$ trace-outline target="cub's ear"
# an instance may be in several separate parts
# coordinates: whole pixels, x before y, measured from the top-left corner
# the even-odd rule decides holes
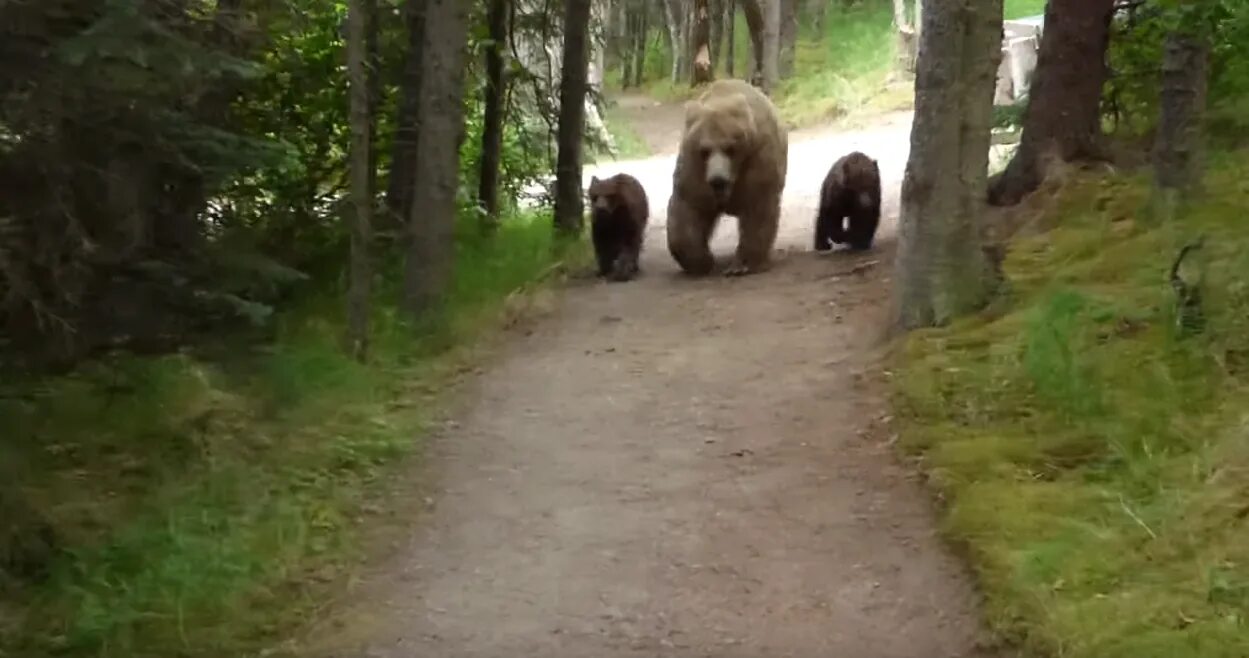
[[[687,129],[702,116],[703,108],[703,104],[697,100],[686,101],[684,108],[685,110],[685,128]]]
[[[594,186],[600,183],[599,179],[595,176],[592,175],[591,181],[590,182],[590,186]]]

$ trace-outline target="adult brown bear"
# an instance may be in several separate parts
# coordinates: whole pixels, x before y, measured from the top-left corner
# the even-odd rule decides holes
[[[644,188],[637,179],[627,174],[622,173],[603,179],[593,177],[587,192],[591,203],[591,235],[598,265],[598,274],[613,281],[628,281],[638,274],[640,253],[649,216],[649,204]]]
[[[673,191],[668,205],[667,234],[670,253],[687,274],[706,275],[715,265],[708,243],[722,213],[738,217],[739,241],[733,262],[725,271],[725,275],[743,275],[767,269],[777,232],[787,164],[787,134],[779,121],[773,103],[759,90],[742,80],[722,80],[712,83],[699,99],[687,104],[683,136],[673,176]]]
[[[879,167],[877,162],[861,152],[855,151],[840,158],[832,165],[822,185],[819,208],[815,224],[814,248],[818,251],[827,251],[835,244],[848,244],[852,249],[866,250],[871,248],[879,223],[881,199],[881,188]]]

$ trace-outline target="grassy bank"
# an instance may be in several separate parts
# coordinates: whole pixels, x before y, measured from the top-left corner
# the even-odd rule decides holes
[[[947,504],[943,530],[967,550],[987,594],[987,613],[994,630],[1034,655],[1079,658],[1227,658],[1249,656],[1249,301],[1249,234],[1242,217],[1249,156],[1215,157],[1205,198],[1175,225],[1152,227],[1138,221],[1148,190],[1146,179],[1088,175],[1067,185],[1040,215],[1040,226],[1053,229],[1015,242],[1005,265],[1013,290],[997,309],[955,325],[913,335],[901,351],[895,377],[902,444],[922,460]],[[1181,245],[1203,234],[1206,244],[1185,267],[1189,278],[1204,278],[1205,330],[1186,337],[1176,327],[1175,299],[1166,271]]]
[[[474,348],[521,309],[524,293],[556,272],[557,254],[580,260],[581,249],[554,245],[548,217],[508,221],[493,242],[479,238],[469,222],[458,243],[456,283],[445,312],[417,331],[401,322],[393,309],[381,307],[375,315],[374,361],[364,367],[341,355],[340,296],[322,295],[283,315],[273,344],[227,356],[189,353],[155,358],[118,356],[54,380],[7,384],[0,394],[0,417],[4,417],[6,497],[20,496],[28,537],[40,526],[54,530],[57,547],[44,555],[49,570],[42,579],[3,583],[6,594],[0,613],[0,656],[247,656],[277,640],[315,612],[324,589],[342,577],[361,556],[360,523],[378,510],[383,483],[420,453],[420,431],[438,407],[440,395],[474,357]]]

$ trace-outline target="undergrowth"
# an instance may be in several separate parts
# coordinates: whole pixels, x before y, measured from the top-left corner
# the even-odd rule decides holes
[[[895,382],[902,446],[918,455],[948,505],[942,529],[968,551],[987,596],[986,610],[993,630],[1031,655],[1079,658],[1227,658],[1249,656],[1249,357],[1249,233],[1242,219],[1249,155],[1219,156],[1212,165],[1206,195],[1183,219],[1165,227],[1138,223],[1147,200],[1147,178],[1083,175],[1061,189],[1038,221],[1053,230],[1015,241],[1005,264],[1012,291],[995,309],[948,327],[916,333],[903,344]],[[1185,267],[1187,280],[1203,280],[1206,332],[1188,338],[1178,332],[1168,269],[1180,246],[1204,234],[1205,245]]]
[[[517,312],[525,290],[557,271],[562,258],[584,258],[582,250],[554,242],[548,217],[508,220],[491,241],[479,237],[472,222],[465,222],[458,241],[455,283],[445,311],[414,330],[390,306],[378,306],[375,316],[372,362],[363,366],[343,356],[340,290],[314,296],[279,319],[276,339],[263,348],[242,348],[228,356],[188,353],[157,357],[117,356],[103,359],[68,376],[37,382],[8,382],[0,393],[0,417],[4,418],[6,496],[19,495],[32,521],[56,533],[43,578],[3,581],[6,603],[0,610],[0,656],[206,657],[253,655],[317,611],[320,589],[344,575],[361,556],[360,523],[381,500],[381,483],[420,452],[420,433],[444,390],[487,334]]]

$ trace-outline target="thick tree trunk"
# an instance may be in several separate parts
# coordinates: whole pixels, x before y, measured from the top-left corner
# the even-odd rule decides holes
[[[774,0],[739,0],[745,16],[752,46],[753,61],[748,78],[752,84],[762,87],[764,83],[765,53],[765,25],[764,8],[761,3],[771,2]]]
[[[711,10],[709,0],[694,0],[693,4],[692,27],[692,46],[691,50],[694,54],[692,65],[692,84],[696,86],[709,83],[714,79],[713,61],[711,55]]]
[[[780,6],[780,29],[778,59],[778,79],[785,79],[793,75],[796,59],[796,48],[798,32],[798,0],[779,0]]]
[[[456,219],[456,198],[459,181],[459,152],[464,130],[463,102],[468,15],[468,5],[460,0],[424,0],[425,14],[422,79],[417,106],[419,151],[414,159],[411,208],[407,219],[408,250],[405,262],[403,308],[412,317],[417,319],[442,302],[449,285],[454,263],[454,234]]]
[[[490,45],[486,48],[485,61],[486,82],[480,163],[478,201],[485,218],[485,226],[490,229],[497,225],[498,216],[498,191],[505,109],[504,49],[507,39],[509,8],[509,0],[490,0],[487,17]]]
[[[388,224],[400,225],[407,222],[411,214],[412,198],[412,186],[415,181],[414,171],[419,144],[420,102],[423,74],[423,55],[425,32],[426,0],[407,0],[403,9],[408,37],[408,45],[399,86],[399,100],[386,199],[386,207],[392,220]]]
[[[348,12],[347,58],[350,93],[350,129],[351,137],[349,167],[351,209],[349,213],[350,254],[349,285],[347,296],[347,348],[352,357],[361,362],[366,361],[369,347],[369,324],[372,268],[370,263],[373,166],[371,134],[373,122],[371,115],[374,106],[369,61],[369,27],[376,24],[372,19],[374,0],[352,0]]]
[[[554,217],[556,228],[565,233],[578,234],[583,226],[582,149],[587,83],[589,46],[588,42],[590,11],[589,3],[584,0],[565,0],[564,38],[560,92],[560,112],[557,142],[558,149],[555,192]]]
[[[1068,162],[1099,157],[1099,149],[1102,89],[1107,75],[1105,60],[1114,0],[1049,0],[1047,7],[1034,82],[1031,86],[1023,123],[1023,136],[1018,150],[1005,171],[991,184],[989,201],[996,205],[1014,205],[1037,188],[1045,177],[1045,164],[1052,156]]]
[[[735,59],[736,55],[735,38],[736,12],[737,0],[724,0],[725,7],[726,41],[725,71],[727,77],[732,78],[735,74]]]
[[[1155,217],[1165,220],[1172,219],[1177,209],[1196,187],[1200,179],[1202,150],[1201,129],[1208,89],[1210,45],[1208,39],[1196,34],[1174,31],[1167,35],[1164,45],[1159,121],[1153,153],[1156,186],[1154,206]]]
[[[969,0],[965,3],[933,3],[924,18],[916,82],[916,103],[910,153],[903,185],[896,281],[895,320],[900,329],[940,325],[959,315],[982,307],[990,298],[997,282],[994,270],[980,244],[980,225],[983,212],[995,75],[1000,54],[1002,0]]]
[[[782,4],[783,0],[760,0],[764,20],[763,25],[762,90],[770,95],[774,92],[780,80],[780,63]]]

